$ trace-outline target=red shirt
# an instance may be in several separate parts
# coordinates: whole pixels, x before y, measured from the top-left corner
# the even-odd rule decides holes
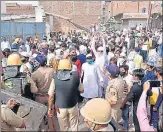
[[[80,78],[81,74],[81,63],[79,59],[77,59],[77,62],[76,60],[75,64],[77,67],[78,73]]]

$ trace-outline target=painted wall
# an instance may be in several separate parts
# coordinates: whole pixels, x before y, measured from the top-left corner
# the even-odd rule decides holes
[[[6,37],[9,42],[11,43],[15,37],[15,36],[20,35],[22,36],[25,41],[26,37],[31,36],[34,38],[35,34],[39,34],[41,40],[45,34],[46,30],[45,32],[45,23],[43,22],[38,23],[40,22],[35,23],[37,22],[3,22],[2,20],[1,25],[1,37]]]
[[[1,1],[1,14],[6,14],[6,6],[5,1]]]

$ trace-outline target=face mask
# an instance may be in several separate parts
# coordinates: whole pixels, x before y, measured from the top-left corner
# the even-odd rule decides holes
[[[120,72],[120,76],[124,77],[125,76],[125,72]]]
[[[77,60],[77,55],[70,55],[70,58],[72,62],[76,62]]]
[[[26,58],[22,57],[24,58],[21,58],[22,63],[25,63],[26,62]]]
[[[90,60],[88,60],[88,64],[92,65],[94,62],[92,59]]]

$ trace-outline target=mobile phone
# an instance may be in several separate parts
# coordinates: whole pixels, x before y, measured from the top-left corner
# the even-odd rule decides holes
[[[159,81],[150,81],[150,87],[160,87],[161,86],[161,82]]]

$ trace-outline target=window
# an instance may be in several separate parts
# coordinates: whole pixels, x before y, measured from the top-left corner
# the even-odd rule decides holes
[[[146,8],[142,8],[142,13],[146,13]]]

